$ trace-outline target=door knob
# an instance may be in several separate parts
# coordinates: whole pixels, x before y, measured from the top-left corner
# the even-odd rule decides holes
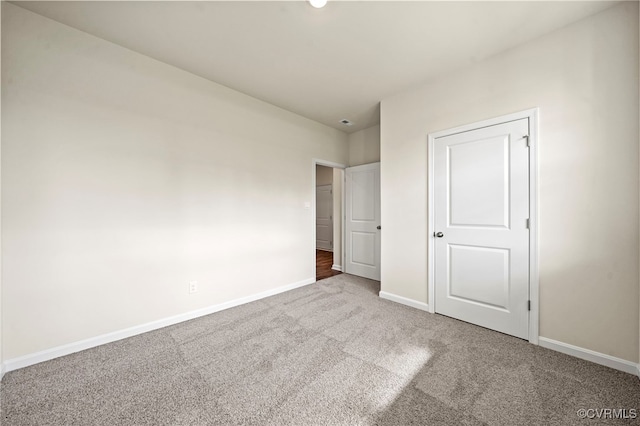
[[[445,235],[441,232],[436,232],[438,233],[434,233],[434,237],[435,236],[439,238],[441,238]]]
[[[381,230],[381,226],[379,224],[377,227],[378,230]]]

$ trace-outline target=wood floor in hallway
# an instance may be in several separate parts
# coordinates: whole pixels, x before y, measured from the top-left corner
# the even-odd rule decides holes
[[[316,250],[316,281],[318,281],[336,275],[340,274],[342,272],[331,269],[333,264],[333,253],[331,252],[320,250]]]

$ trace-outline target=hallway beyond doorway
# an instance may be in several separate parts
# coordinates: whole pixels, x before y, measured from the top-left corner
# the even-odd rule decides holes
[[[316,250],[316,281],[318,281],[336,275],[343,273],[332,269],[333,261],[333,252],[326,251],[320,250]]]

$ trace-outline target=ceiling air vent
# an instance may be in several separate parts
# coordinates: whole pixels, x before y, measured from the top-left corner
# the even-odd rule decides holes
[[[342,119],[341,121],[340,119],[340,123],[347,126],[352,126],[353,124],[352,122],[346,119]]]

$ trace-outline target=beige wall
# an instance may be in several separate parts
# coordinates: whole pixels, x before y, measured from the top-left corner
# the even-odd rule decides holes
[[[333,183],[333,168],[319,165],[316,165],[316,186],[329,185]]]
[[[348,138],[349,152],[349,166],[354,166],[378,162],[380,161],[380,125],[377,125],[349,134]]]
[[[2,332],[5,360],[314,278],[313,212],[303,206],[315,196],[309,168],[314,157],[340,163],[347,163],[347,135],[167,65],[8,4],[3,4],[2,49],[2,263]],[[188,294],[188,282],[198,280],[199,292]]]
[[[427,134],[433,132],[535,107],[540,107],[539,174],[540,235],[540,335],[549,338],[638,363],[639,337],[639,316],[638,127],[638,3],[625,3],[483,62],[384,100],[381,105],[381,170],[382,218],[385,228],[382,241],[382,291],[427,303]]]

